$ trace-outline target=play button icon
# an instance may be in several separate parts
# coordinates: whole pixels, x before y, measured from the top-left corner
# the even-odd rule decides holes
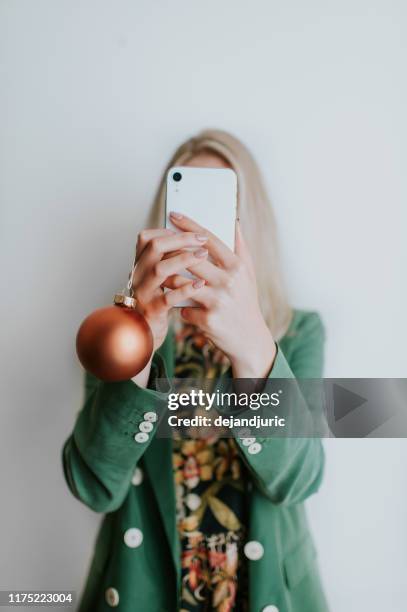
[[[333,384],[333,393],[334,415],[335,421],[338,421],[343,418],[354,410],[367,402],[367,399],[337,384]]]

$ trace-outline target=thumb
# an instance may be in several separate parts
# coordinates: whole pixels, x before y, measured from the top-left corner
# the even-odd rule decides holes
[[[245,252],[247,249],[243,236],[240,225],[240,221],[237,217],[235,223],[235,251],[237,255],[243,259],[245,255]]]
[[[247,244],[245,240],[241,228],[240,221],[237,217],[235,224],[235,251],[238,256],[244,263],[247,267],[251,275],[255,278],[254,266],[253,261],[248,248]]]

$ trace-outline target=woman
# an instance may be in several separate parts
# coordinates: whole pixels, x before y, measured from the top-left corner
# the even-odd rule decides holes
[[[177,376],[243,378],[317,378],[322,375],[323,329],[318,314],[290,309],[278,270],[274,221],[259,171],[248,150],[236,139],[223,131],[208,130],[180,146],[167,166],[233,167],[238,177],[238,216],[235,253],[179,210],[170,215],[180,234],[164,228],[165,172],[154,204],[151,228],[140,233],[136,247],[137,265],[133,284],[138,307],[152,328],[155,349],[152,360],[135,379],[118,383],[104,383],[87,374],[85,401],[73,431],[64,446],[63,459],[66,481],[74,495],[95,511],[105,513],[79,612],[97,612],[115,607],[126,612],[226,611],[275,612],[321,612],[327,610],[303,505],[304,500],[318,489],[322,477],[324,458],[319,438],[229,439],[172,440],[155,437],[156,424],[166,408],[165,394],[154,390],[154,379]],[[172,307],[187,297],[199,303],[197,308],[183,308],[177,318]],[[179,274],[187,267],[197,279],[192,282]]]

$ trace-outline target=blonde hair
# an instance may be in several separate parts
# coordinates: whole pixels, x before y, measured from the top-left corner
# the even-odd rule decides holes
[[[242,232],[246,241],[254,263],[257,283],[259,304],[264,318],[275,339],[280,339],[288,329],[292,316],[292,309],[288,302],[280,271],[275,219],[259,168],[248,149],[235,137],[221,130],[209,129],[201,132],[196,136],[189,139],[178,147],[167,165],[154,200],[149,222],[151,227],[158,227],[162,225],[165,213],[165,188],[166,174],[169,168],[175,165],[181,165],[200,152],[209,151],[219,155],[227,161],[237,174],[238,182],[238,194],[237,213],[240,220]]]

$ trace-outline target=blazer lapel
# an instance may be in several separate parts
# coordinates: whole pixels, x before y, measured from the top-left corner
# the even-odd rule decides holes
[[[172,438],[159,438],[155,437],[143,456],[145,468],[147,472],[155,495],[171,550],[175,566],[177,578],[179,583],[181,575],[180,550],[180,544],[176,521],[176,506],[172,456]]]
[[[172,456],[173,444],[172,438],[159,438],[155,436],[144,455],[144,465],[156,498],[173,558],[176,572],[178,587],[181,581],[181,549],[176,522],[176,505]],[[174,376],[174,333],[171,327],[165,341],[158,351],[166,364],[167,374],[170,379]]]

